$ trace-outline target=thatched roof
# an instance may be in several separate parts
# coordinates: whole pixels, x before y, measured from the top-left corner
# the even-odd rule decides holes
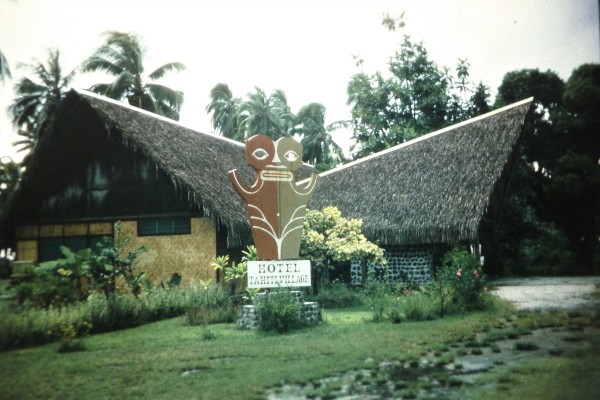
[[[502,197],[503,193],[497,193],[500,188],[504,191],[506,185],[499,183],[510,175],[510,158],[515,156],[523,123],[532,101],[528,99],[470,120],[451,126],[321,174],[319,185],[309,207],[319,209],[329,205],[337,206],[346,217],[357,218],[364,220],[363,230],[368,237],[384,245],[439,243],[455,244],[459,241],[476,239],[481,220],[495,191],[494,197]]]
[[[140,152],[155,162],[171,179],[177,188],[203,211],[205,215],[228,228],[228,243],[232,246],[248,243],[250,232],[246,211],[242,201],[227,178],[227,171],[238,168],[247,184],[254,182],[255,172],[245,164],[244,144],[219,136],[198,132],[171,120],[89,92],[72,90],[63,102],[29,162],[21,183],[21,187],[12,205],[19,203],[18,197],[33,193],[31,189],[58,175],[71,164],[74,158],[81,157],[83,153],[92,155],[97,142],[110,137],[117,138],[130,148]],[[309,169],[307,165],[298,172],[304,177],[308,176]]]

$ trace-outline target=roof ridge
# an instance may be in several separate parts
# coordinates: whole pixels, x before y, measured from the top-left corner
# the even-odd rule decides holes
[[[361,163],[395,151],[400,149],[428,139],[458,128],[492,116],[533,101],[533,97],[530,97],[489,112],[469,119],[443,128],[408,141],[380,151],[342,165],[319,174],[321,176],[325,176],[356,165],[361,164]]]
[[[158,114],[156,114],[146,110],[132,106],[131,105],[105,96],[87,90],[71,88],[73,91],[80,95],[89,97],[128,109],[135,112],[175,125],[179,127],[191,130],[199,134],[222,140],[243,147],[244,143],[213,133],[209,133],[203,132],[179,122]]]

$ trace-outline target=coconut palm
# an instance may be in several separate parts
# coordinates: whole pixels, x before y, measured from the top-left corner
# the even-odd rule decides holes
[[[27,69],[33,74],[33,78],[25,76],[18,81],[14,89],[16,97],[13,103],[7,108],[14,127],[18,130],[18,134],[25,138],[12,145],[24,146],[17,151],[33,150],[37,144],[42,126],[52,116],[61,100],[64,98],[75,75],[75,70],[64,75],[60,64],[60,52],[56,49],[49,49],[48,54],[47,65],[37,60],[32,64],[19,64],[19,67]]]
[[[262,89],[255,87],[255,92],[247,94],[248,99],[240,105],[238,113],[238,122],[244,128],[246,138],[256,134],[264,134],[274,139],[289,135],[292,133],[294,117],[289,108],[285,94],[282,90],[274,90],[268,97]]]
[[[177,62],[172,62],[162,65],[145,77],[143,64],[145,51],[140,38],[135,34],[110,31],[104,33],[105,43],[98,48],[82,65],[83,72],[104,71],[115,78],[112,83],[101,83],[93,85],[90,90],[114,99],[121,100],[127,99],[128,104],[175,120],[179,120],[179,114],[183,101],[183,93],[170,88],[156,82],[170,72],[180,72],[186,70],[185,64]]]
[[[19,181],[21,172],[21,168],[19,164],[14,161],[9,157],[1,157],[0,160],[0,213],[2,213],[2,208],[11,192],[13,191]]]
[[[344,125],[344,122],[337,122],[325,127],[325,108],[322,104],[316,103],[310,103],[300,109],[296,117],[296,133],[301,135],[301,142],[304,148],[303,161],[307,162],[325,169],[343,161],[343,153],[340,147],[334,142],[330,133]]]
[[[238,113],[241,103],[241,98],[234,98],[232,92],[226,83],[219,83],[210,92],[211,101],[206,108],[207,113],[212,113],[211,121],[213,128],[224,136],[235,140],[244,141],[244,131],[238,122]]]
[[[1,50],[0,53],[0,82],[3,83],[5,82],[5,79],[9,79],[12,77],[11,74],[8,62],[3,52]]]

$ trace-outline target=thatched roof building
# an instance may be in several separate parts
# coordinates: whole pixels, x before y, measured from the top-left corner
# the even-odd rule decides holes
[[[180,194],[201,210],[204,216],[212,218],[216,224],[227,228],[227,242],[231,247],[249,243],[250,233],[245,207],[227,178],[227,171],[236,168],[241,170],[242,178],[250,183],[254,181],[254,171],[245,164],[244,144],[223,137],[199,132],[186,127],[174,121],[89,92],[71,90],[62,103],[54,119],[45,131],[35,152],[29,161],[19,189],[11,203],[22,209],[33,199],[47,197],[55,189],[60,186],[73,168],[80,168],[97,153],[105,150],[104,142],[110,140],[135,152],[140,152],[166,173]],[[298,172],[307,176],[311,169],[306,165]]]
[[[346,217],[359,218],[364,221],[363,230],[368,237],[386,246],[441,243],[453,245],[460,241],[477,242],[481,222],[483,218],[490,219],[497,218],[503,202],[523,123],[533,100],[528,99],[418,138],[321,174],[319,186],[310,204],[311,208],[318,209],[330,205],[337,206]]]
[[[55,243],[72,243],[69,231],[79,222],[90,246],[95,227],[106,221],[129,220],[131,229],[152,217],[184,214],[193,219],[185,260],[191,259],[189,268],[195,268],[193,254],[203,234],[197,226],[210,219],[217,238],[216,252],[250,244],[251,236],[245,207],[227,178],[227,171],[237,168],[247,183],[255,181],[255,171],[246,165],[243,144],[219,136],[198,132],[173,121],[89,92],[72,90],[60,106],[55,116],[45,129],[9,206],[4,208],[8,229],[1,233],[4,238],[11,238],[24,248],[31,245],[31,255]],[[483,222],[493,221],[498,217],[505,195],[523,123],[532,101],[528,99],[350,163],[322,174],[309,208],[320,209],[329,205],[337,206],[345,216],[364,220],[363,229],[368,238],[388,247],[417,244],[453,244],[465,240],[478,243]],[[140,205],[163,180],[170,186],[160,186],[163,208],[150,208]],[[180,252],[178,239],[163,238],[162,242],[153,245],[158,253]],[[298,173],[298,178],[307,177],[312,169],[305,165]],[[212,242],[203,253],[205,257],[213,257],[215,246]],[[127,173],[135,175],[135,188],[128,187]],[[156,176],[145,182],[148,168],[156,169]],[[104,174],[108,174],[112,186],[104,186]],[[60,213],[46,207],[57,205]],[[101,203],[95,201],[111,191]]]

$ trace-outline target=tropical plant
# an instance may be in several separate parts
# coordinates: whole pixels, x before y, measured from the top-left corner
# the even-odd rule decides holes
[[[114,229],[114,238],[104,237],[101,242],[97,244],[97,250],[92,253],[89,264],[89,270],[93,285],[97,288],[102,290],[107,298],[114,292],[117,278],[123,277],[131,292],[135,297],[139,296],[143,287],[144,272],[135,272],[139,262],[138,257],[148,250],[144,245],[127,251],[127,247],[131,238],[123,234],[121,223],[117,222]]]
[[[235,261],[230,262],[229,255],[217,256],[211,261],[210,266],[216,271],[223,272],[224,276],[223,277],[224,281],[229,283],[232,296],[238,291],[242,291],[245,289],[244,278],[247,273],[247,261],[258,259],[256,249],[254,246],[248,246],[246,250],[241,252],[243,253],[242,261],[236,264]]]
[[[344,161],[343,153],[339,145],[332,139],[331,132],[345,125],[345,121],[338,122],[325,126],[325,108],[322,104],[316,103],[310,103],[300,109],[296,117],[295,123],[296,123],[295,133],[301,135],[301,142],[303,146],[303,161],[314,165],[320,170],[325,170]]]
[[[0,53],[0,83],[4,83],[6,79],[8,79],[12,78],[11,73],[9,66],[9,64],[3,52],[1,50]]]
[[[256,311],[261,329],[267,332],[285,333],[303,326],[304,322],[301,317],[301,306],[292,292],[288,289],[277,289],[269,294],[265,300],[259,302],[256,307]]]
[[[268,136],[274,140],[284,136],[289,136],[292,132],[294,117],[287,103],[287,98],[285,94],[282,90],[274,90],[268,97],[262,89],[255,87],[255,92],[248,93],[246,101],[242,102],[239,108],[238,117],[239,124],[244,128],[245,139],[256,134],[263,134]]]
[[[9,157],[0,157],[0,212],[2,211],[2,207],[5,203],[8,197],[12,192],[16,186],[20,178],[21,172],[21,168],[19,164],[14,161]]]
[[[228,85],[224,83],[219,83],[211,90],[210,94],[211,102],[205,107],[208,114],[212,113],[211,122],[213,128],[224,136],[242,142],[245,138],[245,132],[240,127],[238,119],[238,111],[242,100],[239,98],[234,98],[232,93]]]
[[[475,255],[463,249],[456,247],[444,255],[441,267],[438,268],[435,285],[437,290],[440,301],[440,313],[443,317],[447,310],[456,311],[472,310],[479,308],[483,305],[483,294],[487,289],[485,275]]]
[[[90,89],[95,92],[119,100],[127,100],[130,105],[176,120],[180,119],[179,114],[183,101],[183,93],[156,82],[170,72],[180,72],[186,70],[185,64],[177,62],[169,62],[159,67],[145,77],[144,58],[146,50],[143,46],[141,38],[133,33],[125,33],[114,31],[107,31],[103,35],[105,41],[82,65],[82,71],[87,72],[103,71],[115,78],[112,83],[100,83],[93,85]]]
[[[8,108],[8,112],[11,117],[13,125],[23,139],[12,144],[16,146],[23,146],[17,151],[33,151],[37,145],[42,127],[53,115],[62,99],[64,98],[75,75],[75,70],[64,75],[60,62],[60,51],[51,48],[48,53],[46,64],[36,60],[33,64],[19,64],[19,68],[24,68],[33,74],[32,78],[26,76],[20,79],[15,86],[15,100]]]
[[[348,98],[347,102],[351,107],[351,122],[355,143],[353,149],[355,158],[362,157],[428,133],[452,123],[471,117],[487,110],[488,89],[482,84],[475,86],[469,79],[469,63],[465,60],[459,60],[456,70],[456,79],[449,68],[440,68],[430,57],[423,43],[416,43],[408,35],[404,35],[401,46],[389,60],[389,75],[378,72],[370,75],[362,71],[352,77],[347,88]],[[403,17],[393,18],[388,15],[384,15],[382,24],[391,32],[404,27]],[[362,60],[356,57],[358,66],[362,65]]]
[[[383,249],[368,240],[361,231],[363,221],[356,219],[347,219],[342,216],[340,211],[334,207],[325,207],[322,211],[312,210],[307,211],[305,218],[300,251],[300,256],[311,260],[313,275],[313,291],[318,294],[321,281],[325,272],[333,268],[336,263],[346,262],[356,259],[365,262],[376,262],[385,265],[384,253]]]

